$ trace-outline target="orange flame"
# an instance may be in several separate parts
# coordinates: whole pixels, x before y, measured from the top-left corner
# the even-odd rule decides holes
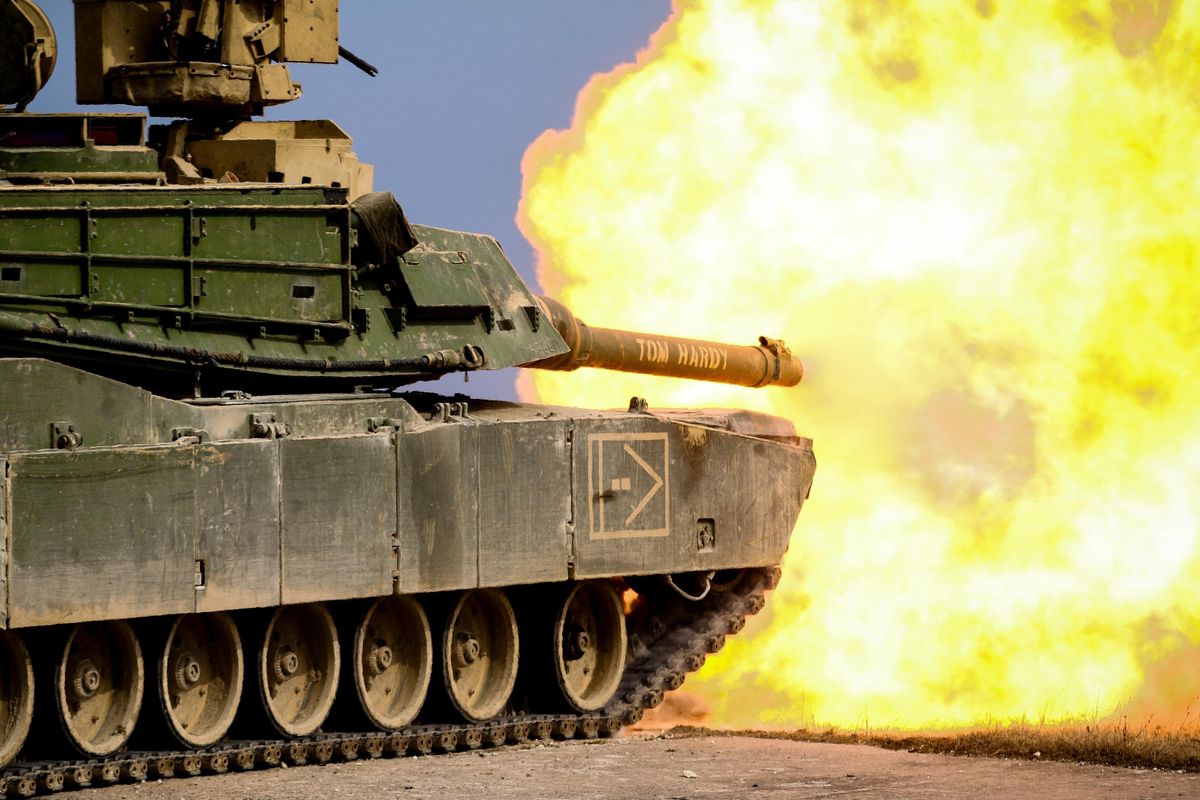
[[[545,132],[526,153],[520,224],[539,251],[541,277],[549,289],[594,324],[749,342],[760,333],[783,337],[807,362],[806,382],[799,389],[758,391],[603,373],[539,374],[525,387],[546,402],[614,407],[636,393],[656,404],[753,407],[789,417],[816,442],[820,468],[768,613],[707,666],[697,682],[720,722],[928,727],[1025,718],[1052,720],[1102,716],[1133,701],[1181,712],[1200,689],[1195,657],[1200,633],[1200,326],[1196,252],[1200,237],[1200,3],[1189,0],[1087,2],[678,0],[673,15],[634,63],[597,77],[583,90],[571,129]]]

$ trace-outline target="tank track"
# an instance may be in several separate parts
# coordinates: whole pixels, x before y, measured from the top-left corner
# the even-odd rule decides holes
[[[612,701],[598,714],[518,714],[478,723],[414,725],[397,732],[324,733],[296,739],[228,741],[197,750],[127,752],[101,759],[15,763],[0,773],[0,797],[27,797],[114,784],[245,771],[262,768],[453,752],[542,740],[593,739],[615,735],[624,726],[638,723],[646,710],[659,706],[667,692],[681,687],[687,674],[700,669],[707,655],[721,650],[727,636],[740,632],[748,616],[758,613],[765,605],[765,595],[779,582],[779,568],[747,570],[733,587],[695,602],[665,592],[653,598],[642,597],[628,617],[629,655],[623,680]]]

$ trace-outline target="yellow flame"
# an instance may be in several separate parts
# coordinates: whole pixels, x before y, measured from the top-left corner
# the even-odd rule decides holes
[[[653,404],[752,407],[789,417],[817,443],[818,475],[785,562],[785,577],[766,614],[706,667],[698,682],[720,722],[860,723],[920,727],[1027,718],[1050,720],[1103,715],[1134,702],[1182,712],[1200,688],[1194,655],[1200,642],[1200,283],[1197,270],[1200,212],[1200,2],[1143,1],[680,0],[635,64],[595,78],[582,93],[571,129],[545,132],[526,153],[520,223],[539,251],[541,276],[548,288],[591,323],[750,343],[759,333],[784,337],[809,369],[801,388],[756,391],[604,373],[537,374],[535,391],[545,402],[617,406],[636,393]]]

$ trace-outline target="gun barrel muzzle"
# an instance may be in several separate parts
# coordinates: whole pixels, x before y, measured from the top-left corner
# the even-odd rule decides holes
[[[531,367],[558,370],[572,370],[582,367],[600,368],[628,372],[694,379],[753,387],[775,385],[796,386],[803,378],[803,367],[782,341],[762,337],[757,346],[739,346],[701,340],[639,333],[587,326],[558,301],[543,296],[538,298],[546,315],[570,348],[567,353],[527,365]]]

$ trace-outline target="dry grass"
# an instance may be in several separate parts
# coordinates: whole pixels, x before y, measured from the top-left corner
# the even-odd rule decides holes
[[[1018,724],[1000,725],[964,731],[919,734],[870,730],[842,731],[837,729],[778,731],[744,730],[717,730],[679,725],[666,733],[672,736],[739,736],[837,744],[863,744],[908,752],[1034,760],[1048,760],[1138,768],[1200,772],[1200,731],[1194,727],[1166,730],[1149,722],[1138,728],[1130,728],[1127,723],[1091,723],[1072,725]]]

